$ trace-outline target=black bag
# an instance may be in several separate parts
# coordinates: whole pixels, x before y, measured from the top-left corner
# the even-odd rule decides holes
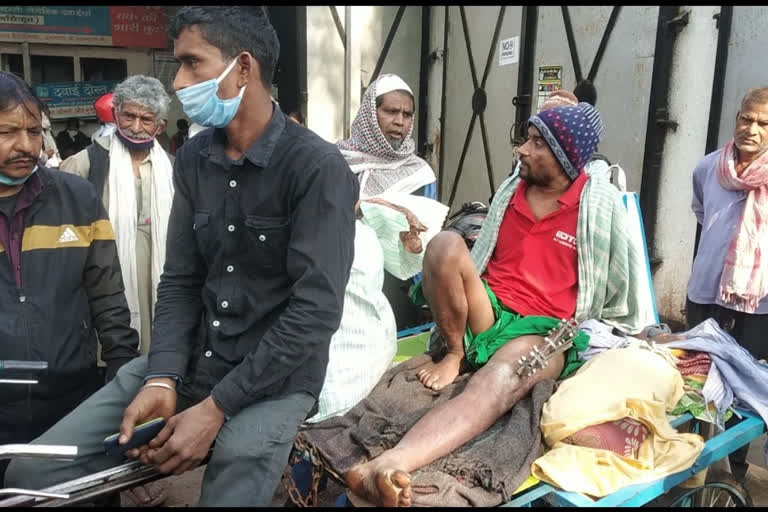
[[[487,215],[489,210],[487,206],[480,202],[476,201],[463,204],[459,210],[449,218],[443,230],[450,230],[458,233],[463,237],[467,247],[471,250],[475,242]]]

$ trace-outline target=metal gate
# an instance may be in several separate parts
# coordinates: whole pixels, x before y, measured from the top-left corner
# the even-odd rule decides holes
[[[630,188],[637,190],[641,180],[658,12],[658,7],[469,7],[448,7],[445,104],[442,114],[441,199],[453,208],[468,200],[486,200],[509,173],[513,162],[513,147],[524,139],[528,114],[537,110],[540,67],[560,68],[561,87],[572,91],[578,81],[585,79],[593,82],[598,92],[597,106],[608,129],[599,151],[627,169]],[[499,42],[520,35],[519,64],[499,66]]]
[[[478,200],[486,202],[498,185],[511,172],[512,152],[509,134],[515,118],[515,110],[512,103],[517,91],[518,62],[500,65],[499,56],[499,41],[520,36],[522,7],[516,6],[486,7],[446,6],[445,11],[443,105],[441,115],[441,134],[438,184],[441,201],[454,208],[465,201]]]

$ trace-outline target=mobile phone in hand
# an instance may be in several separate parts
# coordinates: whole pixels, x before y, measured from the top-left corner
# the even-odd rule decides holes
[[[113,434],[104,439],[104,450],[107,455],[116,456],[124,455],[127,451],[147,444],[162,430],[165,425],[165,420],[162,417],[156,418],[134,427],[132,436],[128,443],[121,445],[118,442],[120,433]]]

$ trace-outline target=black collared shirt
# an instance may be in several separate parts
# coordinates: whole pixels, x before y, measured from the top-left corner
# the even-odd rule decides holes
[[[167,374],[182,377],[180,393],[199,400],[210,394],[229,417],[257,401],[305,390],[318,398],[326,372],[330,339],[340,324],[344,294],[354,254],[354,207],[359,195],[359,183],[336,147],[300,125],[292,123],[275,104],[273,117],[262,136],[235,162],[225,155],[226,133],[220,129],[209,129],[188,140],[179,151],[174,165],[175,194],[168,228],[166,261],[159,285],[147,375]]]

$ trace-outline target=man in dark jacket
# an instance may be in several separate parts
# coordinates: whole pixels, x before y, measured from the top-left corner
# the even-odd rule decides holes
[[[0,385],[0,444],[28,442],[39,436],[104,384],[104,373],[97,368],[97,336],[102,346],[102,359],[107,363],[107,379],[111,378],[121,365],[137,355],[138,335],[131,327],[112,227],[95,189],[84,179],[37,165],[42,143],[42,105],[27,84],[11,73],[0,72],[0,360],[47,361],[49,369],[37,385]]]
[[[59,132],[56,137],[56,143],[62,159],[66,159],[88,147],[91,143],[90,138],[80,131],[78,118],[69,118],[66,129]]]
[[[246,6],[210,7],[181,7],[168,25],[179,67],[173,86],[189,120],[211,128],[186,141],[177,155],[173,171],[175,193],[168,228],[166,261],[158,288],[150,352],[122,367],[115,379],[38,439],[35,444],[78,444],[78,460],[68,463],[39,460],[14,460],[6,478],[13,487],[41,488],[116,465],[122,458],[104,455],[103,439],[120,428],[119,444],[128,443],[137,424],[162,416],[168,423],[148,445],[127,452],[165,473],[180,474],[198,465],[216,441],[203,478],[200,505],[268,506],[282,475],[299,425],[311,414],[323,384],[328,363],[330,338],[339,327],[346,288],[354,255],[355,205],[359,196],[358,182],[337,147],[288,119],[271,97],[271,82],[279,52],[276,34],[261,8]]]

